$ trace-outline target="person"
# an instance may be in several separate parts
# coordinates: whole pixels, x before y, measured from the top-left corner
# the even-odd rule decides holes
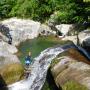
[[[30,70],[29,66],[31,63],[32,62],[31,57],[31,52],[29,52],[27,56],[25,58],[25,78],[27,79],[30,74],[31,68]]]
[[[27,56],[25,58],[25,63],[26,67],[30,67],[29,66],[31,63],[31,52],[29,52]]]

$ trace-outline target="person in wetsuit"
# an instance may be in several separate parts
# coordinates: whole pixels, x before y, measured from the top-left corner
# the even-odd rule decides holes
[[[25,78],[27,79],[30,73],[31,69],[30,70],[29,66],[31,63],[32,62],[31,57],[31,52],[29,52],[29,53],[25,58]]]
[[[31,52],[29,52],[29,53],[25,58],[25,63],[26,67],[30,67],[28,66],[30,65],[32,60],[31,59]]]

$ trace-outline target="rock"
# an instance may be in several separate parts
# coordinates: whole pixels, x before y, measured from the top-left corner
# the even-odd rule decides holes
[[[6,40],[7,39],[6,36],[5,36],[1,34],[2,38],[1,36],[0,47],[0,90],[7,90],[5,89],[4,88],[4,87],[12,83],[16,83],[15,82],[22,79],[23,77],[24,69],[20,62],[20,61],[16,55],[13,54],[16,53],[18,51],[16,47],[8,44],[9,43],[4,42],[3,36],[5,39]]]
[[[79,41],[82,46],[87,46],[88,47],[89,46],[90,48],[90,30],[85,30],[81,32],[80,32],[78,36],[79,37]]]
[[[5,84],[2,85],[3,80],[4,80],[4,81],[6,84],[7,85],[13,83],[14,83],[19,80],[21,80],[22,76],[23,78],[24,69],[19,60],[17,56],[15,55],[13,55],[7,51],[1,50],[0,51],[0,77],[1,77],[4,79],[2,80],[0,82],[0,87],[1,85],[0,89],[5,86]]]
[[[53,32],[50,27],[46,25],[42,24],[40,27],[39,34],[42,36],[55,35],[56,34],[54,30]]]
[[[0,32],[0,41],[2,41],[2,40],[6,42],[8,42],[8,38]]]
[[[77,36],[65,36],[67,37],[63,37],[62,40],[67,41],[67,40],[72,41],[76,46],[77,44]]]
[[[7,52],[8,50],[8,52],[13,54],[17,52],[18,52],[17,48],[14,46],[7,43],[3,41],[1,41],[0,44],[0,51],[4,51]]]
[[[4,67],[3,66],[15,63],[20,63],[20,62],[17,56],[16,55],[12,55],[12,54],[6,51],[2,50],[0,50],[0,68]]]
[[[70,33],[73,29],[73,25],[71,24],[62,24],[54,26],[58,29],[56,30],[59,30],[62,34],[64,36],[68,35],[68,33]]]
[[[41,23],[30,20],[19,19],[15,18],[13,18],[6,20],[2,21],[2,24],[6,26],[10,29],[10,33],[12,37],[12,41],[13,45],[17,45],[21,42],[26,40],[27,39],[32,39],[38,36],[39,34],[40,24]]]
[[[66,53],[61,55],[60,57],[59,55],[60,60],[59,58],[60,61],[52,67],[51,66],[51,71],[54,78],[55,82],[58,87],[62,87],[67,83],[70,81],[74,81],[75,82],[79,85],[79,84],[84,86],[88,89],[85,90],[90,90],[90,64],[89,66],[90,62],[83,56],[78,54],[78,52],[76,55],[77,50],[75,50],[74,54],[72,49],[71,51],[69,51],[66,55]],[[69,53],[71,54],[69,57]],[[56,58],[55,60],[57,60]]]

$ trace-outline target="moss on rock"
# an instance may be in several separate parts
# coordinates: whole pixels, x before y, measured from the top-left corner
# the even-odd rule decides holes
[[[0,69],[0,74],[7,85],[10,84],[11,84],[22,79],[23,79],[24,69],[22,65],[18,63],[15,63],[7,65]]]
[[[88,90],[87,87],[84,86],[74,81],[70,81],[66,82],[62,87],[62,90]]]

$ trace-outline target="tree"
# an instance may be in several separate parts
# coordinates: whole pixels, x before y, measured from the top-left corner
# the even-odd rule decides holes
[[[9,13],[12,9],[16,2],[16,0],[0,0],[0,17],[1,19],[7,17],[9,17]]]

